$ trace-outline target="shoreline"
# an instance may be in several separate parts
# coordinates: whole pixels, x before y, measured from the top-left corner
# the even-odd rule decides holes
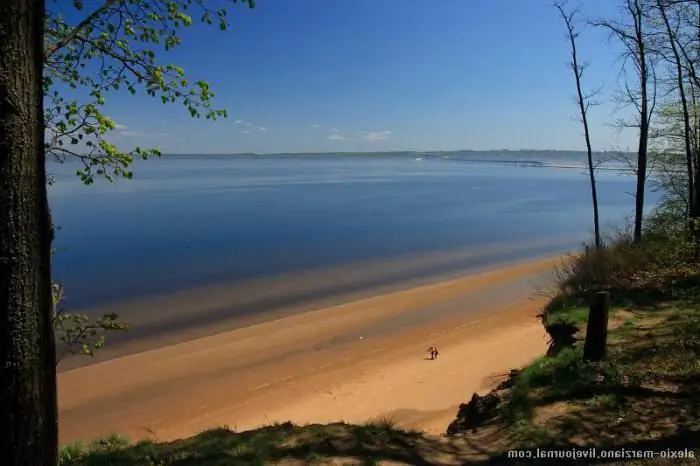
[[[61,444],[117,432],[134,439],[147,438],[166,440],[194,434],[203,429],[224,424],[241,431],[281,419],[301,423],[319,420],[308,418],[311,413],[323,413],[323,420],[351,420],[352,416],[389,414],[403,421],[436,426],[456,412],[452,409],[484,384],[484,378],[530,361],[546,347],[542,327],[535,317],[544,300],[532,297],[537,281],[546,282],[545,274],[562,259],[558,257],[527,261],[463,277],[394,292],[285,317],[173,345],[116,358],[59,373],[59,397]],[[425,348],[432,344],[441,346],[441,357],[435,361],[425,361]],[[409,411],[436,404],[440,404],[427,422],[424,415]],[[436,398],[421,380],[440,385],[440,396]]]
[[[474,248],[415,254],[392,258],[371,260],[231,283],[220,283],[158,295],[133,299],[92,309],[79,309],[75,311],[95,316],[107,313],[118,313],[121,321],[131,325],[127,332],[111,332],[107,334],[107,345],[93,358],[67,356],[57,368],[60,373],[121,357],[267,322],[376,296],[472,275],[552,256],[548,248],[554,245],[572,244],[573,240],[567,237],[556,237],[520,245],[492,245],[479,249]]]

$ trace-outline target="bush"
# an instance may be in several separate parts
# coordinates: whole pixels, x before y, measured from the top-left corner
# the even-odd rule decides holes
[[[634,244],[632,234],[626,230],[619,231],[613,236],[606,239],[598,251],[592,244],[585,244],[579,254],[569,255],[554,272],[555,291],[549,310],[573,306],[588,305],[589,296],[598,291],[610,291],[613,300],[623,299],[631,293],[642,292],[649,294],[667,292],[676,280],[696,274],[698,269],[693,257],[693,247],[684,234],[676,229],[664,229],[659,227],[646,231],[641,244]]]

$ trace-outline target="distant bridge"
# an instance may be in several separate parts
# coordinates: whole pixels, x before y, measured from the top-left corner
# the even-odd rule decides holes
[[[457,161],[466,163],[479,164],[504,165],[510,165],[522,167],[546,167],[546,162],[535,160],[512,160],[502,159],[464,158],[452,156],[447,156],[448,159],[452,161]],[[440,156],[431,154],[422,154],[420,155],[426,158],[445,158],[446,156]]]

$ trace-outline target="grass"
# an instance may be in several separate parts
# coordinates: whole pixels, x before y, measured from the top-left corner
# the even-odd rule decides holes
[[[508,438],[508,449],[521,448],[621,447],[631,450],[661,451],[691,449],[698,457],[665,461],[659,458],[627,461],[623,464],[700,464],[700,298],[700,269],[685,243],[653,238],[636,246],[622,233],[599,251],[587,246],[581,255],[568,257],[553,275],[555,287],[548,305],[540,316],[545,327],[560,323],[574,325],[574,337],[563,348],[535,361],[516,375],[511,384],[512,388],[504,394],[492,427]],[[582,348],[587,324],[589,296],[603,290],[611,294],[610,323],[608,329],[608,350],[605,360],[597,363],[584,361]],[[497,451],[490,456],[494,461],[507,460],[506,453]]]
[[[657,451],[700,447],[700,311],[694,299],[681,299],[671,302],[658,302],[656,307],[647,311],[636,309],[617,309],[620,315],[626,316],[609,334],[608,356],[601,363],[583,361],[581,340],[571,348],[566,348],[553,357],[543,357],[522,370],[513,383],[513,388],[500,408],[502,424],[509,430],[513,444],[524,448],[612,446]],[[573,307],[568,310],[561,308],[551,318],[559,321],[578,322],[585,328],[580,309]],[[677,460],[672,464],[700,464],[700,451],[697,459]],[[657,459],[624,464],[664,464]]]
[[[546,325],[553,324],[559,322],[577,324],[582,324],[587,321],[588,313],[588,308],[583,306],[573,306],[571,307],[564,307],[556,308],[545,314],[543,314],[543,324]]]
[[[443,451],[444,446],[439,438],[430,439],[418,432],[401,429],[395,426],[390,418],[381,418],[376,421],[361,425],[341,424],[295,426],[290,423],[278,424],[251,431],[238,433],[224,427],[206,431],[187,439],[161,443],[146,441],[130,444],[123,437],[113,436],[86,445],[74,444],[61,448],[59,466],[130,466],[203,465],[208,466],[223,465],[308,464],[350,464],[373,465],[385,461],[392,461],[401,464],[429,464],[424,457],[450,453]]]
[[[507,450],[535,448],[614,447],[636,450],[698,449],[700,441],[700,312],[692,300],[682,299],[643,312],[638,309],[616,309],[616,328],[610,330],[608,356],[603,363],[591,363],[583,360],[580,342],[552,357],[542,357],[520,371],[503,397],[496,420],[477,433],[446,438],[398,428],[390,417],[381,417],[362,425],[343,424],[296,426],[289,423],[278,424],[247,432],[236,432],[224,427],[203,432],[191,438],[161,443],[146,441],[131,443],[117,434],[85,445],[68,445],[61,449],[61,466],[126,466],[251,465],[282,464],[286,465],[339,464],[373,465],[384,464],[427,465],[488,464],[534,464],[507,458]],[[675,460],[671,462],[644,459],[623,464],[700,464],[698,459]],[[557,318],[580,322],[581,309],[560,310]],[[557,459],[549,464],[568,464],[563,459]]]

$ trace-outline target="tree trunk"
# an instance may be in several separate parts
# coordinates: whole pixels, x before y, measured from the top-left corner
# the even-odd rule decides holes
[[[586,105],[581,87],[581,81],[580,70],[576,53],[574,38],[572,36],[571,41],[573,51],[573,64],[576,81],[579,108],[581,113],[587,150],[587,158],[592,201],[594,230],[594,238],[596,251],[600,250],[601,246],[601,241],[598,200],[592,147],[590,139],[590,134],[588,122]]]
[[[44,148],[43,97],[43,34],[45,7],[44,0],[0,0],[0,379],[2,383],[0,399],[0,450],[2,464],[17,466],[51,466],[57,464],[57,413],[56,362],[53,326],[51,284],[51,226],[47,201]]]
[[[691,126],[687,95],[685,91],[685,86],[683,70],[683,64],[679,48],[683,46],[678,40],[667,14],[667,6],[664,0],[657,0],[657,7],[662,17],[673,54],[676,73],[676,80],[683,113],[684,145],[686,156],[686,168],[688,180],[688,231],[693,237],[697,237],[698,232],[694,226],[695,222],[692,220],[697,217],[697,210],[694,205],[695,190],[694,185],[694,181],[695,175],[694,171]]]
[[[635,202],[634,237],[634,243],[637,244],[641,243],[642,237],[644,203],[645,201],[645,189],[647,166],[647,151],[648,129],[648,123],[642,123],[640,126],[640,132],[638,153],[637,174]],[[641,106],[646,107],[645,102]],[[648,112],[642,112],[647,116]]]
[[[637,177],[635,203],[634,242],[638,245],[642,240],[642,233],[645,196],[645,190],[647,171],[647,158],[648,148],[649,124],[648,67],[642,25],[641,13],[638,9],[638,18],[635,19],[637,26],[636,40],[639,64],[641,98],[640,113],[640,127],[638,152]]]
[[[579,64],[576,40],[578,34],[575,30],[574,21],[575,12],[568,14],[564,11],[564,7],[562,3],[554,3],[565,23],[567,29],[567,33],[571,49],[571,56],[572,60],[570,64],[574,75],[577,93],[577,100],[584,130],[585,141],[587,150],[587,158],[593,210],[594,236],[596,251],[601,249],[601,241],[597,189],[595,175],[595,168],[589,128],[587,111],[590,103],[584,95],[582,89],[582,76],[585,67]]]
[[[588,361],[600,361],[605,357],[607,346],[607,333],[609,318],[609,308],[610,296],[608,292],[599,292],[594,295],[592,303],[591,302],[587,326],[586,337],[584,345],[584,359]]]

